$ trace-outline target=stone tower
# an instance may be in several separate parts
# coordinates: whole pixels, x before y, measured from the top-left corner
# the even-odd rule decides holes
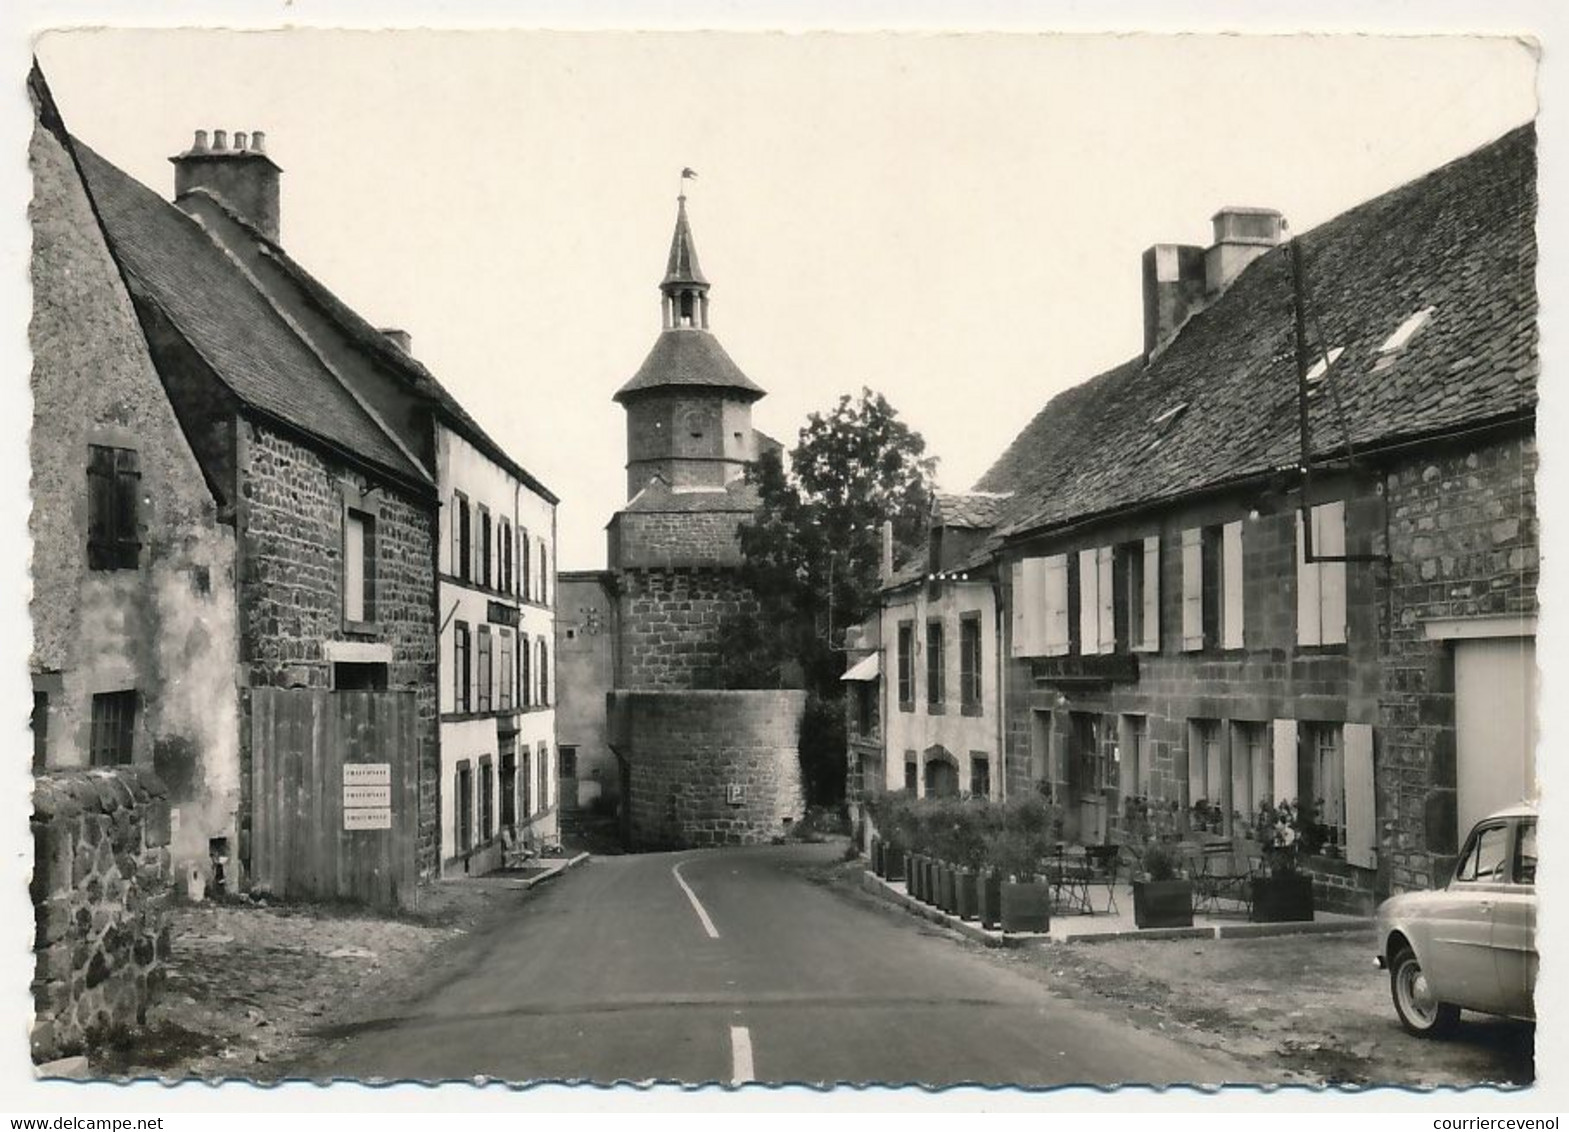
[[[765,393],[738,368],[709,329],[709,283],[701,271],[682,194],[678,199],[678,212],[666,272],[661,284],[662,331],[638,372],[614,396],[627,412],[627,496],[632,499],[657,476],[671,490],[720,489],[742,478],[747,464],[757,457],[757,441],[751,425],[751,405]]]

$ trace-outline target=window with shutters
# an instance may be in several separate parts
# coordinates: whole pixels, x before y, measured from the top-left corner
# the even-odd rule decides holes
[[[1159,564],[1160,540],[1157,534],[1123,544],[1115,548],[1114,600],[1116,604],[1114,631],[1117,651],[1158,652],[1160,647]]]
[[[475,577],[481,586],[488,588],[492,586],[492,524],[490,511],[484,504],[478,507],[479,531]]]
[[[139,457],[135,450],[101,445],[89,445],[88,470],[88,568],[101,571],[135,570],[139,563],[140,539],[139,507],[140,487]]]
[[[541,637],[538,642],[538,687],[539,691],[538,702],[539,706],[547,706],[551,703],[550,692],[551,686],[549,664],[549,646],[545,638]]]
[[[470,627],[465,621],[457,621],[454,625],[454,657],[453,661],[454,687],[454,712],[467,713],[472,710],[471,690],[472,692]]]
[[[482,843],[490,838],[494,831],[494,787],[492,769],[492,762],[489,756],[482,756],[479,761],[479,839]]]
[[[453,553],[454,558],[453,572],[460,580],[469,581],[472,577],[471,509],[469,501],[463,493],[455,492],[454,514],[453,519],[454,544]]]
[[[977,715],[982,712],[983,679],[982,674],[982,635],[980,613],[962,614],[960,622],[960,676],[961,710],[964,714]]]
[[[518,667],[519,707],[526,709],[533,705],[532,662],[532,640],[527,634],[520,633],[518,647]]]
[[[1216,527],[1186,528],[1182,533],[1182,651],[1197,651],[1217,646],[1221,636],[1222,572],[1221,565],[1221,528]]]
[[[492,708],[493,670],[492,665],[492,637],[489,625],[480,625],[477,632],[477,671],[476,680],[477,690],[475,710],[481,712],[489,712]]]
[[[130,764],[133,760],[135,726],[138,707],[138,694],[134,689],[93,695],[91,704],[90,761],[92,766],[98,767]]]
[[[1066,655],[1071,649],[1070,617],[1069,559],[1065,554],[1048,557],[1030,557],[1017,560],[1012,567],[1013,632],[1012,655],[1019,657]]]
[[[520,528],[518,538],[519,560],[519,586],[518,593],[525,601],[533,598],[531,565],[532,561],[530,534],[526,528]]]
[[[989,798],[991,794],[990,775],[990,763],[989,756],[984,753],[972,753],[970,759],[970,787],[969,792],[973,797],[982,798]]]
[[[1296,515],[1297,549],[1297,643],[1303,646],[1338,645],[1346,642],[1346,564],[1342,562],[1307,562],[1306,557],[1306,540],[1301,510]],[[1310,508],[1314,556],[1343,556],[1346,552],[1345,521],[1345,505],[1341,500]]]
[[[926,644],[926,702],[930,711],[942,712],[945,702],[945,645],[944,624],[939,620],[932,620],[927,623]]]
[[[1117,646],[1114,565],[1114,547],[1107,546],[1082,550],[1077,554],[1079,651],[1084,655],[1114,652]]]
[[[498,640],[499,668],[497,684],[497,708],[501,711],[510,711],[513,706],[514,672],[513,637],[509,629],[503,628],[498,631]]]
[[[1346,839],[1345,756],[1342,725],[1337,723],[1311,723],[1302,726],[1306,758],[1301,766],[1312,775],[1304,785],[1300,801],[1311,803],[1314,818],[1323,836],[1322,852],[1337,855],[1343,855]]]
[[[913,654],[914,640],[913,636],[914,624],[910,621],[899,622],[897,637],[897,671],[899,708],[903,711],[914,711],[914,658]]]
[[[348,628],[367,627],[375,621],[375,552],[376,522],[372,514],[346,506],[344,514],[343,561],[343,619]]]

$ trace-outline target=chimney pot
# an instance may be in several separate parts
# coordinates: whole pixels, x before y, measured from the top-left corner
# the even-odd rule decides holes
[[[213,132],[212,150],[222,151],[227,149],[227,131],[222,129],[215,129]]]
[[[234,148],[238,151],[245,151],[247,148],[247,134],[243,131],[236,131],[234,135]]]
[[[1189,315],[1203,307],[1206,293],[1205,250],[1197,246],[1169,244],[1157,244],[1146,250],[1142,259],[1144,320],[1144,352],[1146,359],[1152,356],[1175,335]]]
[[[258,130],[251,133],[251,148],[253,152],[265,154],[265,132]]]
[[[380,328],[379,332],[406,354],[412,356],[411,346],[412,342],[410,333],[400,328]]]
[[[881,580],[885,584],[892,580],[894,569],[894,548],[893,525],[891,520],[885,520],[882,525],[881,534],[882,543],[881,550]]]
[[[208,135],[206,130],[196,129],[192,146],[192,152],[206,152],[208,149]]]
[[[1206,253],[1205,271],[1207,292],[1213,296],[1228,287],[1247,265],[1282,241],[1283,217],[1277,210],[1260,208],[1228,207],[1220,210],[1212,217],[1215,243]]]
[[[197,131],[195,146],[170,158],[175,167],[174,200],[183,205],[193,192],[201,190],[215,197],[271,240],[278,241],[280,229],[280,169],[262,150],[263,134],[235,130],[231,149],[228,130],[212,130],[212,146],[207,146],[207,131]],[[232,156],[246,159],[230,160]]]

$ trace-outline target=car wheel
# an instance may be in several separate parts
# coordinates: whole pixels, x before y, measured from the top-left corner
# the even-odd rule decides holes
[[[1395,956],[1391,966],[1391,993],[1399,1020],[1406,1031],[1420,1037],[1437,1037],[1451,1031],[1459,1020],[1459,1008],[1451,1004],[1438,1001],[1414,952],[1404,947]]]

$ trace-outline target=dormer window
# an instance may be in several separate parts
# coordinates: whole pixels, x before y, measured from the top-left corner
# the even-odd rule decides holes
[[[1436,308],[1428,307],[1408,317],[1384,342],[1379,348],[1379,353],[1385,355],[1397,353],[1405,348],[1410,341],[1427,323]]]
[[[1189,406],[1187,402],[1182,402],[1168,408],[1155,416],[1150,422],[1156,432],[1149,446],[1152,451],[1158,447],[1175,426],[1185,413]]]

